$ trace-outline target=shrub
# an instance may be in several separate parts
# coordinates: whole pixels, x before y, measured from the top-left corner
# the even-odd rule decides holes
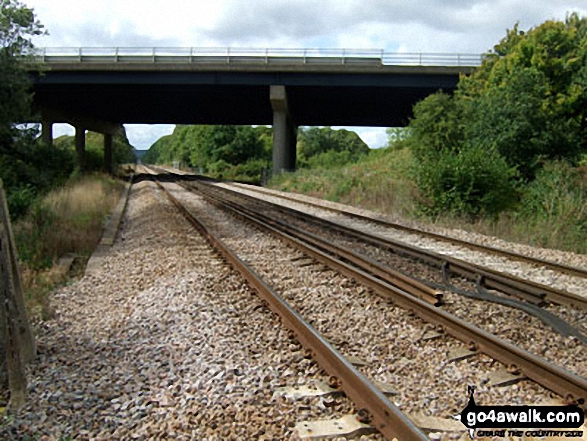
[[[421,193],[420,206],[426,214],[437,215],[443,212],[450,212],[454,214],[475,217],[482,215],[494,216],[500,212],[512,206],[516,199],[516,190],[514,180],[516,170],[506,164],[505,159],[495,151],[486,151],[476,146],[459,152],[444,150],[434,155],[430,155],[423,158],[416,167],[416,181]]]
[[[539,245],[564,248],[565,249],[576,249],[580,252],[584,252],[587,248],[584,238],[587,233],[587,180],[581,168],[575,168],[563,161],[546,162],[544,167],[539,171],[535,180],[523,191],[519,206],[515,213],[519,224],[524,225],[526,229],[534,229],[538,236],[538,240],[534,239]]]
[[[7,192],[7,203],[10,215],[12,219],[17,219],[22,217],[33,203],[36,197],[36,193],[31,185],[22,185]]]

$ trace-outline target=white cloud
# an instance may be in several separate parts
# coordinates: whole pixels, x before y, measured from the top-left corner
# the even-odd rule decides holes
[[[402,47],[410,51],[424,51],[489,50],[518,20],[522,28],[534,26],[549,18],[563,19],[568,12],[574,11],[587,14],[584,0],[470,0],[447,0],[431,2],[427,0],[325,0],[318,2],[311,0],[171,0],[95,0],[91,2],[77,2],[73,8],[70,1],[58,0],[25,0],[37,13],[39,19],[46,25],[51,35],[42,40],[43,45],[136,45],[142,41],[145,45],[151,44],[189,46],[218,46],[307,47],[322,42],[325,46],[383,48],[392,49]]]

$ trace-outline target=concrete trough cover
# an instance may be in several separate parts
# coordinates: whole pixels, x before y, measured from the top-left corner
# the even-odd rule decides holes
[[[429,341],[437,339],[443,336],[444,336],[444,334],[436,331],[434,330],[427,330],[427,331],[423,333],[420,339],[420,341]]]
[[[381,392],[385,395],[391,396],[394,395],[398,395],[398,393],[396,389],[390,385],[389,384],[378,381],[374,381],[373,383],[377,388],[381,390]]]
[[[477,354],[477,352],[468,350],[469,349],[463,348],[455,348],[449,352],[448,358],[449,362],[454,362],[466,359],[471,357]]]
[[[296,387],[287,387],[275,389],[274,396],[283,396],[287,398],[295,400],[306,397],[310,397],[323,396],[342,392],[338,389],[332,388],[324,382],[317,381],[309,385],[303,385]]]
[[[360,367],[362,366],[366,366],[369,364],[368,363],[358,357],[350,355],[351,356],[346,356],[347,359],[352,365]]]
[[[296,424],[295,429],[301,439],[329,438],[338,437],[352,437],[374,432],[375,427],[359,422],[356,415],[346,415],[339,419],[310,421],[306,422],[300,422]]]
[[[518,375],[512,374],[504,370],[500,370],[490,374],[488,380],[488,385],[491,387],[503,387],[512,385],[527,378],[522,375]]]
[[[412,414],[408,414],[409,419],[417,426],[421,429],[426,431],[435,432],[439,431],[442,432],[454,432],[465,431],[466,427],[458,420],[441,418],[425,415],[421,413],[416,413]]]

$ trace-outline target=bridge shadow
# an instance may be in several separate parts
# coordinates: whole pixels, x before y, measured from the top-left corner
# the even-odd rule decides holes
[[[261,182],[254,180],[249,181],[239,180],[228,180],[216,179],[206,176],[198,174],[178,174],[171,172],[162,172],[156,175],[145,173],[139,173],[134,175],[133,182],[135,184],[145,181],[166,183],[189,182],[196,181],[212,183],[227,182],[232,182],[260,186]]]
[[[145,181],[169,183],[173,183],[189,181],[219,182],[219,181],[205,176],[199,175],[195,175],[183,174],[181,175],[169,172],[154,175],[146,173],[140,173],[135,175],[133,179],[133,183],[139,183]]]

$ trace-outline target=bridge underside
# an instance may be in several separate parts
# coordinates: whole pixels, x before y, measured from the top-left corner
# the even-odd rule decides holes
[[[51,86],[37,89],[35,93],[35,102],[39,108],[57,109],[63,114],[70,114],[118,124],[129,123],[160,124],[164,123],[183,124],[221,124],[272,125],[273,113],[269,100],[270,90],[268,86],[250,86],[245,88],[237,86],[160,86],[154,89],[130,86],[112,86],[106,90],[100,86],[70,87]],[[318,125],[333,126],[338,125],[395,127],[407,124],[414,104],[434,91],[423,88],[414,89],[398,88],[392,90],[380,87],[351,88],[308,86],[286,86],[289,103],[289,108],[296,125]]]
[[[415,103],[438,90],[452,91],[458,82],[459,71],[404,71],[368,73],[268,72],[190,72],[156,71],[68,70],[64,71],[54,68],[34,79],[34,102],[48,124],[59,122],[73,122],[75,126],[91,129],[90,122],[95,126],[118,126],[124,123],[220,124],[287,125],[273,128],[282,134],[273,148],[280,149],[282,154],[274,154],[274,171],[295,168],[295,136],[285,135],[301,125],[336,125],[389,127],[406,125]],[[283,94],[283,104],[273,96],[274,91]]]

